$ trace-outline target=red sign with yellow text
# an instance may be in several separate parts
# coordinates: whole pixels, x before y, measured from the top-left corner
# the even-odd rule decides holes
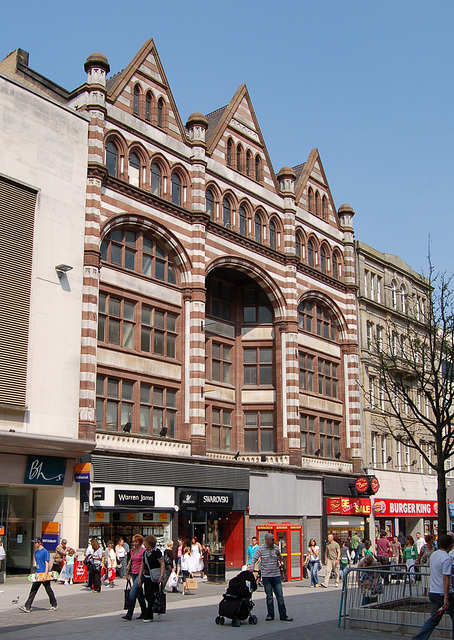
[[[334,497],[332,498],[327,498],[327,514],[331,515],[335,514],[344,515],[364,515],[366,516],[371,514],[371,503],[370,499],[366,498],[338,497]]]
[[[374,505],[374,511],[376,516],[397,517],[421,517],[425,516],[430,517],[438,517],[438,501],[422,500],[408,500],[376,499]]]

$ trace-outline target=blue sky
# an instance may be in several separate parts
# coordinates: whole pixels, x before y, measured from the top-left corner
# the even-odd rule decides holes
[[[313,146],[319,149],[337,208],[346,201],[355,208],[355,237],[380,251],[397,254],[416,270],[427,271],[427,247],[430,234],[432,259],[436,269],[453,273],[454,209],[452,191],[454,162],[453,117],[454,2],[450,1],[391,0],[242,1],[173,0],[85,1],[23,0],[14,11],[3,12],[0,27],[0,59],[19,46],[30,53],[30,66],[70,90],[86,81],[82,63],[92,51],[102,51],[109,59],[112,74],[124,68],[147,39],[153,36],[183,122],[194,110],[207,113],[228,103],[239,85],[246,82],[276,173],[284,165],[293,166],[306,160]]]

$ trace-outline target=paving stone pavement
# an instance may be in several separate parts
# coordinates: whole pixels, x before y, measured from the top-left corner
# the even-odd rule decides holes
[[[216,625],[214,620],[218,612],[218,606],[226,585],[216,585],[199,582],[199,588],[192,597],[175,594],[167,594],[167,614],[144,627],[141,620],[124,621],[121,617],[124,613],[122,606],[124,581],[116,579],[118,585],[115,589],[103,588],[101,595],[81,590],[81,585],[65,586],[56,584],[54,588],[58,601],[58,611],[48,611],[49,601],[43,588],[39,589],[31,614],[22,613],[17,607],[25,602],[30,586],[26,578],[8,578],[7,584],[0,584],[0,640],[21,640],[28,638],[39,640],[137,640],[156,636],[168,638],[190,637],[196,640],[232,640],[232,636],[238,640],[290,640],[297,637],[307,640],[385,640],[391,634],[359,629],[338,629],[337,624],[341,589],[310,589],[306,582],[287,583],[284,587],[284,595],[288,612],[295,620],[291,623],[282,622],[277,619],[272,622],[265,622],[266,612],[265,595],[262,589],[254,594],[254,613],[259,619],[258,625],[253,625],[243,622],[240,628],[232,628],[230,620],[226,620],[224,625]],[[19,596],[19,604],[11,602]]]

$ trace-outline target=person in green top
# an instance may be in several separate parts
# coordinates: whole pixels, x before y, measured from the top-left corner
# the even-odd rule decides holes
[[[358,535],[358,532],[354,532],[351,538],[351,550],[353,551],[352,555],[352,559],[353,563],[356,563],[359,559],[357,556],[357,548],[360,543],[360,539]]]
[[[402,551],[402,558],[406,565],[407,571],[412,572],[412,580],[414,583],[414,573],[415,571],[414,566],[418,557],[418,552],[417,547],[412,536],[408,535],[406,538],[406,542],[405,546]]]

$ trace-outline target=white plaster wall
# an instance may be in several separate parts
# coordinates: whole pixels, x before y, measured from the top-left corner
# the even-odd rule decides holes
[[[70,487],[40,487],[37,492],[35,523],[35,534],[40,536],[42,529],[42,522],[60,522],[60,537],[68,539],[68,544],[74,548],[77,546],[79,537],[79,489],[77,484],[73,483]]]
[[[30,323],[27,395],[28,410],[22,423],[15,420],[14,427],[16,431],[76,438],[78,433],[79,364],[80,358],[82,282],[88,123],[86,119],[37,94],[0,75],[0,174],[38,189],[35,223]],[[70,264],[73,268],[60,282],[54,267],[60,263]],[[0,416],[0,428],[8,430],[10,423]]]

